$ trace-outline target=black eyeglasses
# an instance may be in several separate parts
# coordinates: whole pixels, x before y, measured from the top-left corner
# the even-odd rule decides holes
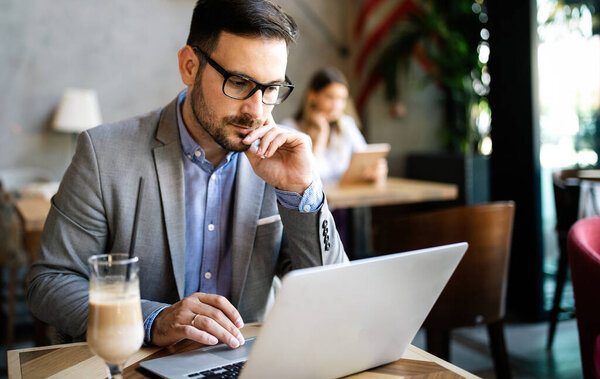
[[[286,83],[274,83],[266,84],[258,82],[248,77],[242,75],[230,73],[213,60],[198,47],[191,47],[196,53],[200,53],[213,68],[223,76],[224,80],[222,90],[225,95],[231,98],[239,100],[243,100],[252,96],[257,90],[261,90],[262,94],[262,102],[267,105],[276,105],[282,103],[290,94],[294,88],[294,86],[286,75]]]

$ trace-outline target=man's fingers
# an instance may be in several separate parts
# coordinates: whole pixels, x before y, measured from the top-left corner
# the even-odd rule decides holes
[[[231,303],[225,297],[212,294],[195,293],[183,299],[177,303],[161,311],[156,317],[152,326],[151,337],[154,344],[161,346],[169,345],[185,338],[209,345],[217,344],[219,340],[233,348],[239,347],[245,342],[239,328],[243,327],[243,322],[239,313]]]
[[[228,331],[219,321],[215,319],[213,315],[210,316],[206,315],[200,314],[194,317],[193,324],[194,327],[211,335],[217,338],[217,339],[235,349],[245,342],[240,332],[231,323]]]
[[[215,336],[221,341],[234,348],[246,343],[237,325],[243,326],[243,322],[239,313],[228,300],[224,297],[216,295],[196,293],[196,301],[191,307],[192,312],[197,314],[193,321],[193,326],[199,329],[206,331]]]
[[[260,146],[257,152],[258,155],[268,158],[272,157],[276,153],[277,149],[286,143],[293,140],[293,134],[287,132],[280,129],[273,129],[262,138]]]
[[[241,328],[244,326],[241,316],[235,307],[226,298],[222,296],[202,293],[196,293],[197,297],[200,302],[210,305],[220,310],[234,323],[236,327]]]
[[[267,133],[271,130],[275,128],[275,124],[266,124],[252,131],[242,140],[244,144],[250,145],[256,141],[257,139],[261,138]]]
[[[182,326],[184,337],[185,338],[207,345],[215,345],[219,342],[218,338],[207,332],[199,329],[194,326],[189,325]]]
[[[289,143],[292,148],[303,143],[308,143],[301,138],[302,134],[294,132],[272,125],[266,125],[253,131],[244,138],[243,142],[246,144],[253,144],[260,138],[260,142],[257,147],[251,146],[246,153],[246,154],[252,162],[257,160],[249,157],[253,154],[263,158],[267,158],[272,157],[279,147]],[[306,146],[310,146],[309,142]]]
[[[268,146],[266,150],[263,154],[266,158],[270,158],[276,152],[278,148],[284,144],[288,140],[288,136],[284,134],[280,134],[276,136],[275,136]]]
[[[268,145],[265,144],[262,154],[267,158],[272,157],[279,148],[283,147],[291,150],[295,149],[303,144],[306,148],[306,150],[310,155],[310,148],[311,144],[310,139],[307,135],[298,132],[294,132],[278,129],[269,135]],[[263,144],[261,140],[261,148]],[[258,154],[261,154],[260,149]]]
[[[202,304],[200,311],[194,322],[194,326],[203,330],[205,330],[216,336],[220,340],[228,344],[233,347],[236,347],[245,342],[241,333],[231,320],[220,310],[208,304]]]
[[[266,155],[265,153],[273,140],[275,138],[282,132],[278,129],[272,128],[266,132],[261,138],[260,144],[259,144],[257,152],[258,155]]]

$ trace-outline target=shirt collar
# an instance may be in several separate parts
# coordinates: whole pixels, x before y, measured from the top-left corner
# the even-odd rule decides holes
[[[181,110],[187,95],[187,89],[183,89],[178,96],[177,119],[183,153],[186,158],[201,166],[208,164],[212,167],[212,163],[206,160],[204,151],[194,140],[189,133],[183,121]],[[233,156],[238,153],[232,152],[228,152],[224,160],[218,166],[223,166],[230,162]]]

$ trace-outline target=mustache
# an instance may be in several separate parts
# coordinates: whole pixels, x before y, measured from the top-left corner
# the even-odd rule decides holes
[[[244,116],[228,116],[224,118],[224,122],[227,124],[234,124],[247,127],[250,128],[255,129],[261,126],[262,124],[261,120],[253,118],[247,115],[242,115]]]

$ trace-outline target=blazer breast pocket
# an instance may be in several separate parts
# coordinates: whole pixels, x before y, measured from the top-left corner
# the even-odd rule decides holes
[[[256,240],[267,238],[268,239],[272,238],[277,240],[279,239],[283,229],[280,216],[278,214],[262,218],[257,221]],[[274,237],[267,237],[271,235]]]
[[[274,214],[276,215],[268,216],[257,220],[257,226],[260,226],[269,224],[277,222],[281,220],[281,218],[279,214]]]

